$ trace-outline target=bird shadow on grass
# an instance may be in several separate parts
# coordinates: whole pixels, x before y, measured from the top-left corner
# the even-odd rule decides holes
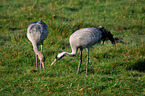
[[[20,30],[20,28],[14,27],[9,27],[10,32],[11,31]]]
[[[133,64],[126,68],[129,70],[136,70],[140,72],[145,72],[145,60],[141,61],[142,60],[138,61],[137,62]]]
[[[79,9],[78,8],[70,7],[66,7],[64,8],[70,11],[75,12],[79,11]]]
[[[95,72],[94,68],[91,67],[91,63],[90,65],[87,66],[89,66],[88,69],[88,74],[87,75],[91,74],[95,74]],[[79,74],[83,74],[86,73],[86,66],[83,66],[80,70]]]
[[[95,71],[92,69],[88,69],[88,71],[87,75],[94,74],[95,74]],[[86,69],[81,69],[83,70],[80,70],[78,74],[86,74]]]
[[[32,73],[38,72],[38,70],[34,69],[29,71]]]

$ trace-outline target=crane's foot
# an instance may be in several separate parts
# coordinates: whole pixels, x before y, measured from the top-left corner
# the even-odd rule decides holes
[[[87,71],[86,73],[86,77],[88,75]]]

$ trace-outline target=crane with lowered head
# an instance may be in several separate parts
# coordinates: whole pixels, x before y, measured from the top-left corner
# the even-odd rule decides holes
[[[41,64],[42,62],[42,66],[44,70],[44,64],[45,58],[42,52],[42,48],[44,40],[47,38],[48,34],[48,29],[47,25],[43,22],[42,23],[42,18],[40,21],[31,23],[28,27],[27,32],[27,37],[31,42],[33,46],[33,49],[36,55],[36,71],[37,69],[37,54],[40,60],[40,71],[41,69]],[[40,44],[41,46],[41,51],[38,50],[39,46]]]
[[[80,48],[80,59],[78,68],[77,73],[78,75],[79,71],[82,61],[82,54],[83,48],[86,48],[87,52],[87,57],[86,72],[86,76],[88,72],[89,56],[89,50],[93,45],[97,43],[101,43],[101,40],[103,40],[103,43],[106,39],[107,38],[113,43],[111,44],[115,44],[115,41],[112,34],[111,35],[110,31],[106,30],[104,27],[100,26],[97,28],[86,28],[80,29],[76,31],[70,36],[69,40],[72,51],[71,53],[66,52],[62,52],[57,54],[56,57],[52,63],[51,66],[57,61],[61,59],[62,57],[67,56],[72,56],[76,55],[78,48]]]

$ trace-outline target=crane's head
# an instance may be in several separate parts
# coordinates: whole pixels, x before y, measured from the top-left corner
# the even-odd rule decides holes
[[[60,52],[62,53],[58,53],[55,58],[51,65],[52,66],[55,62],[59,60],[63,57],[64,57],[64,56],[66,52]]]
[[[44,67],[45,57],[40,51],[38,54],[39,59],[42,64],[43,69]]]
[[[104,27],[100,26],[97,28],[102,32],[102,36],[103,44],[107,37],[112,43],[113,44],[115,44],[115,40],[114,40],[113,36],[110,31],[106,30]]]

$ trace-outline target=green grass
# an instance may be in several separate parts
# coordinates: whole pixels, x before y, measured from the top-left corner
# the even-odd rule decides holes
[[[93,96],[98,95],[105,96],[107,95],[112,96],[124,95],[122,96],[131,95],[138,95],[142,96],[145,95],[145,26],[145,1],[143,0],[75,0],[1,0],[0,3],[0,48],[0,95],[17,95],[56,95],[87,96],[91,95]],[[78,65],[79,61],[79,50],[77,55],[73,57],[65,57],[56,63],[52,66],[50,66],[55,57],[58,52],[64,51],[71,52],[68,39],[71,34],[75,31],[81,28],[90,27],[96,27],[100,26],[100,25],[111,31],[114,35],[116,39],[117,45],[113,46],[110,41],[106,41],[105,44],[98,44],[93,46],[90,50],[90,56],[89,71],[87,76],[85,75],[86,61],[86,50],[83,50],[83,63],[81,67],[79,75],[76,75]],[[43,52],[46,58],[45,67],[45,71],[43,70],[36,72],[31,71],[35,68],[35,54],[33,50],[31,42],[27,38],[26,34],[28,25],[32,22],[42,19],[48,25],[49,29],[49,36],[44,42]]]

